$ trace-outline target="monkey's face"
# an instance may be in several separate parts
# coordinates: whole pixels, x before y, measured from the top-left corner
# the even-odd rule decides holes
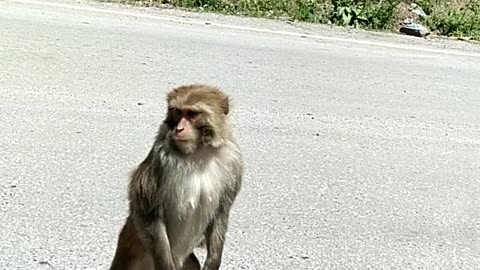
[[[170,145],[174,147],[184,154],[191,154],[202,149],[221,147],[225,142],[225,138],[229,137],[226,120],[226,117],[229,112],[229,104],[228,97],[216,88],[207,87],[199,85],[191,85],[193,86],[179,87],[174,90],[167,95],[168,113],[165,121],[168,126],[168,131],[167,135]]]
[[[171,143],[181,152],[185,154],[190,154],[196,151],[202,142],[202,131],[201,125],[204,114],[203,112],[197,111],[190,108],[170,108],[169,111],[168,121],[170,129],[169,136]]]

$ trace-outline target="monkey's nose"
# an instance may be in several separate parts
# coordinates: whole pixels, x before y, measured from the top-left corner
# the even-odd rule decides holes
[[[176,131],[178,133],[179,133],[183,131],[185,129],[183,128],[178,128],[177,126]]]

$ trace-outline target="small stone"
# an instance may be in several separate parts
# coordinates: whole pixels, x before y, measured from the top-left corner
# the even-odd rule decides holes
[[[410,35],[420,37],[425,37],[429,35],[430,33],[428,29],[422,25],[413,23],[414,22],[405,22],[405,25],[400,28],[400,33],[405,33],[403,34]]]

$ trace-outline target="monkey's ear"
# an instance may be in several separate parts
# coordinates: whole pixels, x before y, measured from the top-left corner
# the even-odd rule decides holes
[[[227,115],[229,112],[229,99],[230,98],[226,97],[222,99],[221,104],[221,108],[224,114]]]

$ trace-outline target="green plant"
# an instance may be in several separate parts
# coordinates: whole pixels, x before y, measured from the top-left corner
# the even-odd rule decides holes
[[[480,40],[480,0],[471,0],[461,7],[443,5],[435,8],[430,16],[426,20],[427,24],[432,30],[436,30],[439,34],[449,36],[469,36],[474,39]]]
[[[293,3],[293,4],[290,9],[290,13],[293,20],[312,22],[320,22],[319,13],[320,4],[319,1],[313,0],[296,0],[291,2]]]
[[[364,12],[362,8],[347,6],[342,6],[332,12],[332,16],[331,17],[332,21],[338,23],[342,25],[353,25],[357,26],[360,24],[367,22],[367,19]]]
[[[399,2],[398,0],[386,0],[382,1],[362,0],[332,0],[333,8],[329,19],[334,23],[342,25],[361,26],[374,29],[387,29],[391,26],[395,11],[395,9]]]
[[[384,30],[391,29],[396,10],[396,8],[400,1],[398,0],[386,0],[382,1],[368,1],[369,5],[366,6],[365,15],[367,19],[367,22],[365,26],[371,29],[382,29]]]

